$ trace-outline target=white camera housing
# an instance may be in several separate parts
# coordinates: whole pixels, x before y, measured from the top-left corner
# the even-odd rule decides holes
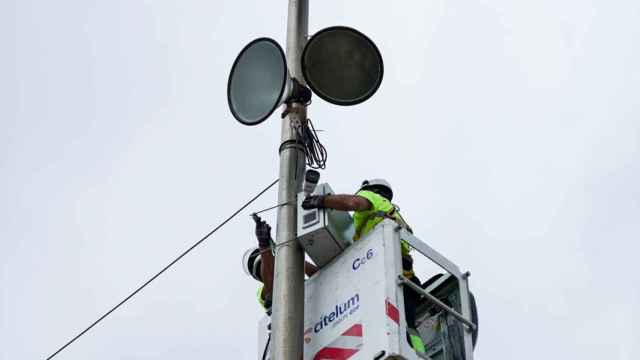
[[[298,206],[297,233],[299,242],[309,256],[318,267],[323,267],[353,243],[353,238],[355,231],[352,219],[348,212],[330,209],[314,209],[306,210],[301,207],[302,202],[308,195],[302,192],[298,194],[297,202]],[[327,195],[334,193],[328,184],[324,183],[318,185],[311,195]]]

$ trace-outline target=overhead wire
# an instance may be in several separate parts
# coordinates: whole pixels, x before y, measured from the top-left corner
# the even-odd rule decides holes
[[[280,243],[276,243],[272,241],[270,250],[272,254],[274,257],[276,256],[278,251],[281,247],[288,246],[292,243],[298,240],[296,239],[298,238],[294,238],[282,242]],[[263,209],[252,213],[249,215],[251,216],[266,212],[286,205],[293,204],[294,204],[294,201],[289,201],[280,204]]]
[[[140,286],[129,295],[99,318],[86,328],[49,356],[45,360],[50,360],[86,333],[92,328],[125,303],[176,263],[186,255],[206,240],[219,229],[225,225],[243,210],[261,196],[278,182],[278,178],[246,203],[220,224],[182,253],[161,270]]]
[[[249,215],[251,215],[258,214],[281,207],[287,205],[294,203],[292,201],[288,201],[274,206],[257,211],[256,211]]]

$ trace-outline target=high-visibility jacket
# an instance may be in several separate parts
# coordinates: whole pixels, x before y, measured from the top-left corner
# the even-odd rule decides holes
[[[400,225],[411,231],[409,226],[404,220],[400,214],[398,209],[387,199],[380,195],[374,192],[366,190],[361,190],[356,195],[366,198],[372,205],[371,209],[362,211],[355,211],[353,215],[355,234],[352,240],[356,241],[365,235],[386,218],[390,218]],[[410,259],[409,253],[411,249],[407,241],[401,240],[401,252],[404,258]],[[413,275],[412,265],[403,265],[404,275],[410,277]]]
[[[257,299],[261,306],[266,309],[265,302],[262,297],[262,293],[263,291],[264,285],[260,285],[258,288],[257,293]]]
[[[257,299],[260,304],[265,310],[268,315],[272,314],[271,313],[272,302],[270,298],[265,300],[263,298],[262,294],[264,289],[264,285],[260,285],[258,288],[257,293]]]
[[[391,218],[399,224],[408,227],[408,226],[394,205],[389,200],[378,194],[367,190],[361,190],[356,195],[366,198],[371,203],[372,207],[371,209],[363,211],[355,211],[353,215],[355,234],[353,240],[356,241],[365,235],[386,218]],[[409,245],[405,241],[401,241],[401,246],[402,254],[405,255],[409,253],[410,249]]]

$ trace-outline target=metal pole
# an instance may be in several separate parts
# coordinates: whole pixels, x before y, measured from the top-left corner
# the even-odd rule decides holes
[[[297,230],[296,194],[301,191],[305,166],[305,155],[297,141],[292,126],[306,121],[306,105],[298,103],[288,105],[288,115],[282,120],[280,155],[278,203],[290,203],[279,208],[278,213],[276,240],[277,247],[275,261],[272,324],[272,346],[271,359],[284,360],[301,360],[303,355],[304,299],[304,253],[297,241],[290,241],[295,239]],[[308,0],[289,0],[288,13],[286,55],[290,75],[304,84],[301,68],[301,56],[308,32]]]

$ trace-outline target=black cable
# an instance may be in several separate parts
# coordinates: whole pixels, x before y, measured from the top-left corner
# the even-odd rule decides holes
[[[306,158],[307,165],[313,169],[326,169],[327,152],[325,147],[321,143],[311,120],[307,119],[305,123],[296,127],[296,133],[298,141],[303,146]]]
[[[238,214],[263,194],[277,183],[280,179],[277,179],[255,196],[215,228],[202,238],[181,254],[156,274],[139,287],[123,300],[99,318],[88,327],[77,335],[51,355],[45,359],[50,360],[96,325],[114,311],[126,302],[140,291],[159,276],[167,270],[204,241]]]
[[[307,143],[308,154],[308,159],[312,159],[308,163],[310,167],[317,169],[325,169],[326,166],[327,154],[326,148],[322,145],[312,122],[310,119],[307,119],[307,125],[305,128],[305,135]]]
[[[270,336],[271,334],[269,331],[268,339],[266,343],[262,358],[262,360],[265,360],[267,355],[267,351],[269,347],[270,340]]]

